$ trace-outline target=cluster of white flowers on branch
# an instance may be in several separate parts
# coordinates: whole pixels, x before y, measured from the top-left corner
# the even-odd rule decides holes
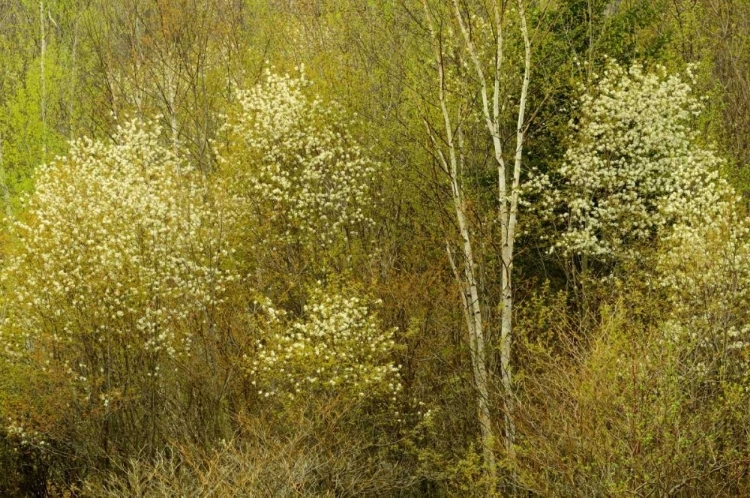
[[[712,151],[698,146],[690,123],[701,111],[700,101],[692,96],[690,84],[658,67],[649,73],[638,63],[626,69],[611,61],[592,92],[583,96],[580,103],[580,120],[570,124],[576,132],[575,142],[566,152],[564,162],[557,172],[557,189],[547,197],[565,228],[555,245],[570,253],[586,254],[609,260],[632,255],[640,243],[651,240],[663,229],[703,213],[710,218],[716,203],[720,203],[727,188],[717,172],[722,162]]]
[[[750,223],[744,214],[740,199],[729,191],[712,209],[710,219],[705,212],[693,216],[676,226],[663,240],[658,265],[659,282],[667,291],[672,307],[672,320],[668,329],[668,339],[680,345],[689,346],[692,356],[691,366],[706,374],[715,373],[717,368],[722,368],[725,376],[738,374],[743,378],[747,375],[750,344],[750,307],[748,303],[750,288]]]
[[[268,335],[258,346],[257,356],[250,362],[250,374],[262,397],[279,396],[285,399],[293,399],[301,396],[305,399],[312,394],[344,394],[358,398],[394,397],[401,389],[399,369],[392,360],[395,346],[393,337],[394,331],[383,329],[378,319],[370,310],[366,301],[356,297],[345,297],[340,294],[317,289],[311,294],[311,304],[305,307],[306,318],[288,325],[279,320],[280,331]]]
[[[365,156],[361,147],[349,133],[341,109],[337,106],[306,95],[306,88],[310,85],[303,75],[297,78],[276,75],[268,71],[262,84],[237,93],[237,108],[229,115],[217,147],[219,164],[231,171],[231,190],[235,193],[239,212],[252,213],[263,223],[269,222],[285,240],[319,244],[326,247],[372,222],[367,213],[373,199],[372,182],[377,166]]]
[[[750,310],[747,301],[750,284],[750,223],[745,218],[741,200],[720,174],[722,160],[710,149],[701,147],[691,124],[701,111],[700,100],[691,95],[691,85],[677,76],[669,76],[662,66],[649,73],[637,64],[626,70],[611,61],[592,92],[581,97],[579,123],[572,123],[577,135],[559,170],[548,176],[537,174],[528,185],[539,193],[546,189],[546,211],[565,226],[554,245],[571,254],[583,254],[603,260],[616,261],[647,254],[655,272],[649,276],[670,301],[669,321],[664,325],[666,339],[692,356],[687,365],[704,373],[716,373],[721,367],[725,374],[747,371],[747,351],[750,346]],[[687,76],[693,78],[688,67]]]
[[[34,350],[50,360],[72,365],[68,373],[93,385],[104,376],[113,384],[126,366],[152,369],[148,375],[158,376],[160,362],[189,355],[197,332],[206,329],[211,308],[221,304],[226,288],[237,277],[224,269],[223,262],[229,255],[221,229],[226,223],[206,200],[207,193],[197,172],[191,172],[161,141],[162,130],[153,122],[133,121],[119,127],[112,143],[82,139],[72,143],[68,155],[40,168],[36,177],[36,190],[27,202],[27,216],[14,227],[21,243],[0,277],[7,290],[7,313],[0,329],[5,348],[11,357],[24,357]]]

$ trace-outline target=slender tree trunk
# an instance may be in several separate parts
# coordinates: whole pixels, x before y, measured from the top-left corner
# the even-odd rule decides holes
[[[503,250],[502,297],[500,355],[501,380],[504,396],[504,419],[506,436],[505,441],[506,451],[511,458],[515,457],[514,445],[515,441],[515,424],[513,420],[514,404],[513,399],[511,344],[512,346],[512,339],[513,302],[512,293],[512,256],[511,251]]]
[[[470,352],[474,381],[477,393],[477,412],[483,451],[483,460],[494,489],[497,479],[496,462],[494,452],[494,437],[490,407],[489,371],[487,358],[485,330],[483,321],[479,286],[477,280],[478,270],[474,255],[461,176],[461,172],[465,169],[463,149],[463,138],[459,124],[457,129],[458,137],[455,137],[453,121],[446,100],[446,88],[445,62],[437,33],[426,0],[423,4],[433,40],[438,73],[439,91],[438,95],[443,124],[443,130],[448,156],[443,151],[428,122],[427,129],[440,162],[450,179],[452,198],[461,241],[463,273],[456,262],[449,245],[447,249],[454,275],[461,290],[462,303],[469,333]]]
[[[520,175],[522,167],[523,148],[525,139],[525,114],[526,110],[531,67],[531,50],[523,0],[518,0],[518,9],[520,17],[520,26],[525,48],[524,67],[524,73],[518,109],[518,115],[516,129],[516,147],[514,160],[512,186],[510,193],[510,200],[507,212],[507,218],[501,215],[501,229],[504,236],[502,251],[503,274],[502,283],[503,304],[501,322],[501,375],[505,398],[506,448],[512,459],[515,455],[513,445],[515,441],[515,424],[513,420],[514,400],[512,381],[512,366],[511,349],[513,337],[512,329],[513,319],[513,296],[512,277],[513,259],[517,220],[520,183]],[[506,192],[501,191],[501,206],[505,205],[507,198]]]
[[[453,16],[457,22],[479,86],[483,118],[493,146],[498,175],[498,220],[500,224],[502,273],[500,340],[500,364],[504,411],[505,453],[512,461],[515,457],[515,437],[513,379],[512,371],[513,303],[512,273],[526,120],[525,116],[531,67],[530,42],[523,0],[517,0],[520,28],[525,50],[523,78],[517,113],[516,144],[512,162],[506,162],[500,132],[503,108],[501,90],[503,63],[503,19],[507,5],[502,0],[493,0],[492,5],[495,26],[492,33],[496,45],[493,64],[488,75],[475,44],[476,33],[467,7],[458,0],[452,0]],[[496,478],[496,464],[492,450],[494,443],[489,397],[489,370],[487,362],[486,326],[483,322],[479,288],[477,284],[478,266],[474,259],[461,174],[464,167],[464,147],[461,130],[462,112],[453,121],[446,102],[446,73],[441,34],[436,30],[427,0],[422,1],[434,45],[439,81],[439,102],[443,120],[443,143],[447,145],[447,158],[428,123],[427,127],[434,149],[443,168],[450,176],[453,202],[463,250],[463,276],[448,245],[448,250],[454,275],[461,288],[463,306],[469,332],[473,372],[478,395],[478,408],[485,462],[494,483]]]
[[[466,19],[458,0],[453,0],[454,13],[459,25],[467,51],[473,64],[480,86],[482,110],[487,128],[492,140],[498,172],[498,187],[499,221],[501,233],[502,295],[500,362],[504,404],[505,444],[508,457],[514,458],[515,425],[513,421],[514,402],[512,379],[512,340],[513,302],[512,279],[513,253],[516,229],[522,159],[525,136],[525,114],[531,65],[530,44],[523,0],[517,0],[521,32],[525,47],[524,72],[517,117],[516,144],[512,170],[508,168],[504,156],[500,134],[501,104],[500,88],[501,84],[503,59],[503,21],[504,9],[499,0],[493,2],[496,50],[492,78],[489,82],[474,42],[470,27],[470,19]],[[493,96],[490,101],[490,88]]]
[[[462,248],[464,263],[464,276],[460,274],[449,247],[448,251],[455,277],[462,288],[462,302],[469,332],[470,346],[473,374],[478,397],[478,402],[477,406],[483,450],[483,458],[492,482],[496,483],[496,463],[493,450],[494,438],[490,408],[489,373],[485,340],[485,330],[483,322],[479,289],[476,276],[477,272],[477,266],[475,262],[469,229],[466,217],[466,205],[457,178],[457,168],[451,167],[451,179],[454,204],[462,242]],[[455,161],[451,161],[451,165],[455,166]]]

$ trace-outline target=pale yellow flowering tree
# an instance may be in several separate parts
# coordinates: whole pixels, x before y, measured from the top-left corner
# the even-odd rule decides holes
[[[250,363],[250,374],[261,398],[278,397],[286,401],[307,400],[315,396],[325,397],[343,395],[354,400],[387,399],[397,395],[401,389],[398,366],[393,363],[394,344],[394,330],[385,329],[370,308],[375,304],[359,297],[346,297],[337,292],[318,288],[311,291],[310,304],[305,307],[305,316],[302,320],[291,321],[273,308],[267,307],[269,331],[258,344],[258,349]]]
[[[3,316],[0,325],[4,365],[19,372],[47,373],[51,381],[64,383],[70,410],[53,416],[85,417],[81,430],[101,431],[103,447],[136,448],[152,448],[167,435],[169,427],[187,418],[178,407],[182,402],[181,381],[189,379],[194,359],[216,365],[218,353],[207,338],[217,335],[217,319],[235,275],[224,268],[230,254],[221,231],[230,222],[206,201],[208,194],[196,173],[190,171],[161,141],[161,130],[152,123],[130,122],[119,127],[112,144],[84,139],[72,142],[69,154],[39,168],[35,191],[27,203],[26,216],[17,225],[18,249],[0,275],[6,290]],[[206,389],[222,391],[218,376],[201,379]],[[55,423],[29,428],[55,439]],[[16,427],[29,423],[22,412],[10,414]],[[23,378],[18,376],[19,388],[23,393]]]
[[[604,260],[620,260],[634,257],[647,244],[676,224],[711,210],[721,201],[727,186],[717,173],[723,161],[711,149],[699,146],[690,122],[702,111],[700,101],[693,95],[690,83],[660,67],[648,72],[638,63],[627,69],[611,61],[592,91],[583,95],[580,104],[580,119],[571,125],[577,133],[573,145],[567,150],[563,164],[554,174],[560,176],[546,195],[549,204],[559,206],[558,221],[565,227],[555,245],[566,252],[586,255]]]
[[[263,243],[299,244],[309,248],[328,249],[344,244],[373,224],[368,212],[373,199],[372,184],[378,169],[348,130],[349,123],[338,106],[309,94],[310,83],[301,69],[299,77],[281,76],[268,71],[262,83],[248,90],[237,91],[237,103],[230,112],[216,146],[219,166],[228,177],[227,182],[238,212],[246,219],[245,226],[252,227]]]

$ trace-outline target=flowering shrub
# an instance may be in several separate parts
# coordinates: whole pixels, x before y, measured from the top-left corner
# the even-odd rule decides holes
[[[340,109],[317,98],[309,98],[305,91],[310,83],[303,77],[279,76],[267,71],[264,83],[248,90],[238,91],[236,109],[230,114],[223,129],[223,139],[217,149],[219,163],[231,171],[230,188],[234,194],[238,211],[255,217],[257,221],[249,225],[270,222],[275,230],[264,237],[328,247],[371,223],[367,213],[372,200],[371,184],[376,172],[375,164],[366,158],[362,149],[348,132]]]
[[[160,145],[160,129],[152,123],[131,122],[119,128],[112,144],[85,139],[72,142],[68,155],[40,168],[36,180],[36,191],[28,201],[26,218],[15,227],[20,247],[0,276],[6,291],[6,313],[0,327],[6,360],[21,366],[68,378],[77,405],[84,411],[108,416],[134,400],[147,399],[152,410],[161,405],[161,387],[171,372],[191,356],[197,338],[211,329],[216,308],[221,306],[227,286],[236,278],[222,266],[229,253],[222,239],[221,225],[226,222],[205,200],[207,193],[198,178],[166,147]]]
[[[606,261],[616,261],[644,255],[650,241],[659,251],[650,252],[648,269],[656,272],[645,277],[663,292],[670,305],[663,329],[666,338],[690,359],[685,363],[691,372],[711,373],[746,370],[747,347],[750,343],[750,318],[746,292],[750,285],[750,226],[743,218],[740,200],[718,171],[723,162],[713,151],[699,147],[689,122],[701,113],[700,101],[692,96],[690,84],[675,76],[668,76],[664,68],[648,73],[638,64],[627,70],[611,62],[592,93],[582,97],[576,141],[567,151],[564,162],[557,172],[559,184],[547,197],[548,206],[555,206],[566,225],[556,244],[569,253],[589,255]],[[538,175],[530,185],[538,190],[551,185],[550,178]]]
[[[258,353],[251,363],[250,373],[259,395],[264,397],[277,396],[293,399],[299,396],[304,399],[313,394],[319,395],[342,393],[359,398],[375,399],[379,396],[393,396],[401,390],[397,365],[393,365],[392,356],[394,349],[393,330],[384,330],[376,317],[369,310],[366,302],[356,297],[345,297],[339,294],[329,294],[318,288],[312,293],[311,304],[305,307],[306,319],[285,325],[276,313],[271,313],[272,321],[279,325],[280,331],[271,333],[258,346]]]
[[[690,217],[707,216],[725,194],[727,184],[717,176],[721,161],[711,150],[697,147],[695,134],[690,130],[690,120],[700,113],[701,103],[691,95],[691,85],[676,76],[668,76],[664,67],[658,67],[655,72],[646,72],[642,66],[635,64],[627,70],[611,62],[592,93],[583,96],[580,105],[580,122],[572,125],[577,134],[576,142],[566,151],[564,163],[559,169],[560,186],[551,203],[563,207],[561,216],[567,225],[556,245],[568,252],[592,255],[606,260],[634,254],[639,243],[650,240],[663,229]]]
[[[689,364],[705,373],[716,373],[718,367],[724,368],[725,375],[733,371],[746,376],[749,357],[747,353],[750,345],[750,307],[748,303],[748,291],[750,287],[750,225],[742,214],[739,198],[730,195],[714,207],[715,215],[711,219],[695,218],[676,226],[663,242],[664,248],[658,261],[659,283],[667,290],[673,309],[673,318],[667,330],[669,339],[679,344],[690,345],[693,357]]]

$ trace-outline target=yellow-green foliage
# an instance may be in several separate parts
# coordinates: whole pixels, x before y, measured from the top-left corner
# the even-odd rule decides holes
[[[258,230],[296,243],[303,239],[317,251],[347,236],[347,229],[372,223],[364,214],[371,168],[358,147],[346,150],[346,140],[332,127],[300,148],[293,145],[314,126],[292,132],[276,157],[276,145],[284,136],[272,113],[295,108],[285,125],[294,128],[302,110],[296,109],[297,82],[269,76],[276,83],[271,92],[265,85],[247,93],[265,103],[256,114],[239,114],[231,126],[248,132],[258,147],[245,149],[256,162],[242,161],[234,194],[221,193],[225,178],[204,176],[166,145],[161,128],[153,122],[132,121],[122,125],[111,142],[82,139],[71,143],[69,154],[38,169],[35,192],[27,198],[24,217],[12,227],[15,247],[0,275],[5,290],[0,335],[2,346],[0,405],[4,434],[11,446],[41,455],[61,473],[69,464],[53,455],[107,465],[144,452],[152,457],[167,444],[188,441],[210,445],[244,426],[237,421],[239,414],[273,412],[280,405],[267,403],[265,397],[281,398],[291,417],[300,416],[314,423],[341,425],[342,437],[350,437],[365,406],[372,433],[381,438],[383,431],[374,427],[388,421],[402,387],[395,359],[394,329],[383,326],[372,309],[376,302],[319,286],[313,290],[297,289],[306,305],[298,317],[293,310],[257,305],[277,296],[252,274],[239,275],[237,268],[261,266],[262,257],[247,250],[245,234]],[[279,249],[276,238],[255,238],[259,255]],[[292,214],[289,225],[263,218],[252,206],[258,201],[264,214]],[[294,397],[310,410],[292,410]],[[228,150],[224,163],[239,157]],[[286,96],[274,93],[281,88],[291,89]],[[72,476],[82,467],[71,462]],[[366,437],[361,452],[370,453]]]
[[[692,352],[666,341],[663,328],[652,329],[630,318],[633,309],[622,305],[604,314],[601,328],[591,340],[566,350],[564,354],[537,355],[533,389],[529,390],[520,424],[524,435],[520,441],[519,463],[524,486],[544,496],[628,496],[635,494],[667,495],[676,493],[737,495],[747,493],[748,483],[742,472],[748,441],[742,431],[736,431],[732,424],[747,424],[748,416],[745,406],[750,400],[745,387],[715,374],[708,379],[689,368]]]
[[[0,237],[0,496],[750,496],[750,225],[740,183],[748,158],[747,53],[750,25],[742,0],[609,1],[351,0],[92,0],[7,0],[0,15],[0,200],[3,214]],[[519,131],[523,134],[518,215],[512,262],[500,234],[497,149],[511,156]],[[521,11],[525,13],[532,58],[525,117],[518,123],[522,62]],[[472,353],[466,325],[479,313],[485,334],[487,384]],[[445,171],[442,103],[450,117],[456,171]],[[512,328],[502,325],[505,279],[513,265]],[[471,271],[477,301],[461,295],[464,270]],[[481,115],[484,78],[491,132]],[[457,240],[456,201],[467,223]]]

